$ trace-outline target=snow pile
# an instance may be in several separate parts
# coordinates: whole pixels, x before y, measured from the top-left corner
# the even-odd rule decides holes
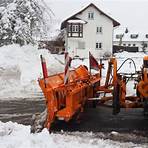
[[[41,133],[35,134],[30,134],[30,126],[26,126],[19,124],[10,122],[4,123],[0,122],[0,147],[3,148],[13,147],[14,148],[47,148],[51,147],[58,148],[84,148],[99,148],[124,148],[133,147],[137,148],[141,146],[136,144],[130,143],[122,143],[109,140],[105,140],[95,137],[96,136],[92,133],[84,132],[86,133],[81,133],[77,132],[73,133],[68,133],[62,132],[54,134],[49,134],[49,133],[45,128]],[[142,145],[142,146],[146,148],[147,147],[146,145]]]
[[[130,60],[127,61],[120,70],[119,72],[128,73],[135,73],[135,69],[134,64],[135,62],[136,70],[137,71],[141,70],[141,68],[143,64],[143,57],[147,55],[142,52],[131,53],[129,52],[123,51],[125,52],[117,53],[114,55],[116,56],[118,63],[118,67],[127,59],[129,58],[133,60],[134,62],[134,63]]]
[[[63,65],[58,62],[47,50],[38,50],[36,46],[25,46],[21,47],[17,45],[13,45],[9,46],[4,46],[0,48],[0,59],[1,57],[0,64],[0,99],[12,97],[15,98],[20,98],[18,97],[24,98],[36,95],[40,92],[41,92],[39,87],[38,84],[37,80],[41,75],[42,77],[42,70],[41,66],[40,57],[41,53],[46,59],[49,73],[49,75],[64,71],[63,70]]]
[[[140,71],[143,64],[143,57],[147,54],[142,53],[144,52],[131,53],[127,52],[123,51],[125,52],[117,53],[116,52],[115,56],[117,60],[117,65],[118,73],[122,73],[131,74],[135,73],[136,71]],[[136,90],[134,88],[135,84],[134,86],[134,81],[132,80],[127,83],[127,95],[132,96],[132,95],[136,95]],[[72,61],[72,67],[78,67],[80,64],[85,65],[89,68],[89,59],[79,60],[81,59],[76,59]],[[104,68],[103,70],[102,68],[102,77],[101,84],[104,85],[106,77],[108,66],[108,60],[103,60]],[[130,60],[127,60],[123,65],[122,67],[122,63],[127,59],[130,58]],[[92,73],[96,73],[96,71],[95,70],[91,70]],[[120,65],[121,67],[120,69]]]
[[[143,63],[143,57],[147,55],[146,54],[142,52],[131,53],[129,52],[123,51],[125,52],[117,53],[115,55],[117,59],[118,69],[124,61],[129,58],[133,60],[129,60],[125,62],[118,72],[121,73],[135,73],[137,71],[141,71],[141,70]],[[127,84],[127,95],[136,95],[136,90],[134,88],[134,81],[129,81]],[[135,62],[135,67],[134,65]]]
[[[128,52],[124,51],[120,53],[115,53],[115,56],[118,58],[142,58],[147,55],[143,52]]]
[[[55,74],[59,72],[63,72],[64,70],[64,55],[52,55],[46,50],[39,50],[38,51],[37,46],[33,46],[29,45],[21,47],[17,45],[9,45],[11,46],[6,46],[0,47],[0,59],[1,57],[0,64],[0,99],[13,98],[28,98],[36,97],[41,95],[41,91],[38,85],[37,79],[42,76],[42,71],[40,59],[40,54],[41,54],[46,58],[49,74],[50,75]],[[132,53],[122,52],[114,55],[117,57],[118,68],[122,64],[124,60],[128,58],[132,58],[134,61],[136,65],[136,70],[139,70],[143,63],[143,57],[146,55],[143,53]],[[134,65],[131,61],[127,61],[120,70],[119,72],[128,73],[134,73],[135,69]],[[72,61],[72,66],[73,68],[79,66],[80,64],[85,65],[89,67],[89,60],[87,59],[81,60],[77,59]],[[105,69],[103,69],[103,76],[105,79],[107,69],[108,67],[108,61],[106,60],[104,61],[103,61]],[[128,89],[128,90],[132,96],[135,92],[131,87],[133,82],[130,82],[130,85]]]

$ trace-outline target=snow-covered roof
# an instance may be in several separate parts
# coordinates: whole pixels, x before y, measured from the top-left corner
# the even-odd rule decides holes
[[[125,42],[129,41],[131,42],[131,41],[135,42],[140,41],[148,41],[148,33],[147,29],[144,28],[140,29],[138,28],[136,29],[128,27],[120,27],[114,30],[114,39],[112,40],[117,41],[121,40],[119,38],[120,35],[123,35],[122,41],[127,41]]]
[[[71,23],[75,23],[86,24],[87,22],[82,20],[76,19],[78,20],[69,20],[66,22]]]
[[[120,39],[119,40],[118,36],[123,35],[122,41],[134,41],[132,42],[141,41],[148,41],[148,33],[136,32],[132,33],[126,33],[128,34],[124,33],[125,34],[121,33],[118,33],[114,34],[114,41],[119,41]]]
[[[100,12],[102,12],[100,13],[107,17],[113,21],[113,26],[115,27],[120,25],[120,23],[118,22],[110,16],[109,15],[105,13],[95,5],[92,3],[90,3],[90,4],[75,14],[71,16],[62,22],[61,26],[61,30],[62,29],[66,27],[66,22],[71,19],[80,19],[75,16],[81,13],[87,9],[87,8],[91,6],[98,10]]]

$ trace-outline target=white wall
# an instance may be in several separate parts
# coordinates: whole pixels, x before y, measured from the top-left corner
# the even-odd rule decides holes
[[[71,55],[71,56],[78,55],[81,57],[85,57],[88,58],[88,53],[90,49],[91,52],[96,58],[100,56],[105,52],[108,51],[112,53],[112,49],[113,31],[113,22],[107,17],[101,14],[93,7],[89,7],[79,15],[75,16],[77,17],[88,22],[88,23],[83,25],[83,38],[71,38],[73,37],[68,38],[68,49]],[[78,49],[78,41],[83,42],[85,42],[85,49]],[[94,12],[94,20],[89,20],[88,17],[88,12]],[[96,33],[96,27],[102,27],[103,29],[103,33]],[[102,49],[96,49],[96,42],[100,43],[101,41],[102,45]]]
[[[126,44],[127,47],[129,43],[130,44],[132,45],[129,47],[133,47],[133,43],[134,45],[135,43],[136,47],[139,47],[139,51],[142,51],[142,45],[143,41],[122,41],[122,47],[124,43],[125,44]],[[115,45],[119,45],[119,41],[114,41],[113,44]],[[148,45],[148,41],[144,41],[147,45]],[[148,47],[147,46],[146,51],[148,51]]]

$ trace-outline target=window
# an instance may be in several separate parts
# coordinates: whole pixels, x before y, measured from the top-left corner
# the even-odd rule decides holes
[[[102,43],[99,43],[99,48],[102,48]]]
[[[72,25],[72,32],[79,32],[79,25]]]
[[[134,48],[136,45],[137,44],[133,44]]]
[[[131,36],[129,37],[133,38],[131,39],[138,38],[138,34],[131,34]]]
[[[148,44],[146,43],[143,45],[146,47],[148,47]]]
[[[148,38],[148,34],[146,34],[146,38]]]
[[[131,44],[128,44],[128,46],[131,46]]]
[[[69,37],[81,37],[82,39],[83,35],[83,24],[77,23],[78,24],[74,23],[70,23],[70,25],[69,23],[67,27],[68,29],[68,34],[67,32],[68,36]]]
[[[89,12],[88,15],[88,19],[94,19],[94,13],[93,12]]]
[[[96,33],[102,33],[102,27],[97,27],[96,29]]]
[[[102,47],[102,43],[96,43],[96,49],[101,49]]]
[[[125,35],[121,34],[116,34],[116,39],[119,39],[123,37]]]
[[[123,44],[123,46],[126,46],[126,44]]]
[[[56,52],[59,52],[59,48],[56,48]]]
[[[99,45],[99,43],[96,43],[96,49],[98,49]]]

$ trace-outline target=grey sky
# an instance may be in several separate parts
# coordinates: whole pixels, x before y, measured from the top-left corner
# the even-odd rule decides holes
[[[115,19],[120,22],[123,27],[128,27],[133,29],[131,30],[139,30],[144,31],[142,30],[148,31],[148,0],[45,0],[48,4],[48,5],[54,12],[57,20],[58,19],[60,21],[68,17],[76,12],[86,5],[92,2],[92,3],[96,4],[99,8],[111,16]]]

